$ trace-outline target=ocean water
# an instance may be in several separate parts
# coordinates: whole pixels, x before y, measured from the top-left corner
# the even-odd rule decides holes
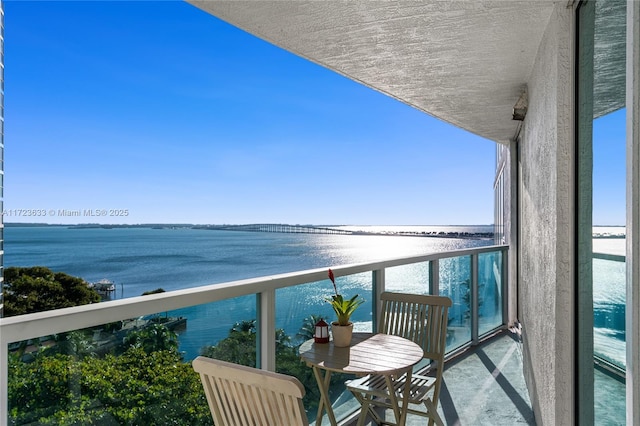
[[[608,259],[593,259],[593,293],[594,315],[594,351],[603,358],[621,367],[626,367],[625,303],[626,299],[626,266],[625,262]],[[593,238],[593,252],[618,256],[625,256],[626,242],[625,238],[621,238],[625,233],[625,227],[599,227],[594,229],[594,235],[606,237]]]
[[[34,227],[9,227],[5,228],[5,266],[44,266],[80,277],[90,282],[108,278],[116,283],[115,299],[139,296],[145,291],[161,288],[167,291],[274,274],[436,252],[494,244],[491,239],[466,239],[387,235],[338,235],[269,233],[175,228],[69,228],[64,226]],[[595,343],[597,352],[614,362],[624,366],[624,308],[625,292],[624,263],[595,259],[594,264]],[[179,335],[180,348],[188,359],[195,357],[203,345],[212,344],[225,337],[234,322],[255,318],[255,297],[246,297],[183,309],[169,314],[188,317],[187,329]],[[303,318],[311,313],[331,315],[330,308],[323,300],[330,288],[328,281],[277,291],[276,326],[295,336]],[[387,284],[400,290],[420,292],[428,272],[424,263],[386,271]],[[343,228],[369,232],[432,232],[491,232],[491,226],[461,227],[421,226],[401,227],[348,226]],[[625,238],[593,238],[594,252],[624,255]],[[341,291],[352,294],[370,289],[370,274],[360,274],[339,280]],[[361,326],[370,326],[371,312],[360,308],[352,318]],[[624,227],[594,229],[594,235],[624,235]],[[441,265],[442,283],[448,273],[445,266]],[[316,306],[323,306],[325,311],[318,311]]]
[[[336,235],[271,233],[174,228],[69,228],[64,226],[32,227],[9,227],[5,228],[5,266],[44,266],[76,276],[91,282],[106,278],[115,282],[116,290],[111,299],[139,296],[146,291],[162,288],[166,291],[315,268],[328,268],[340,265],[465,248],[492,245],[492,239],[471,239],[386,235]],[[225,337],[234,322],[255,318],[255,297],[247,297],[179,310],[169,314],[187,316],[187,328],[179,335],[180,347],[188,360],[195,357],[203,345],[212,344]],[[308,307],[318,305],[327,291],[313,284],[277,291],[276,322],[289,334],[295,334],[305,316],[311,312]],[[491,226],[478,227],[411,227],[410,232],[491,232]],[[364,289],[370,284],[370,273],[340,280],[341,292]],[[411,286],[409,276],[424,275],[424,264],[391,272],[388,278],[392,281],[394,276]],[[363,322],[370,321],[371,313],[361,308],[352,319]],[[329,305],[324,303],[325,312],[317,312],[329,315]],[[402,228],[390,227],[395,232]]]
[[[372,235],[332,235],[271,233],[207,230],[183,228],[70,228],[62,226],[46,227],[5,227],[4,266],[44,266],[82,278],[90,282],[107,278],[117,283],[116,298],[139,296],[145,291],[162,288],[167,291],[235,280],[337,265],[372,261],[381,259],[488,245],[492,244],[492,240]],[[465,227],[452,227],[449,229],[465,229]]]

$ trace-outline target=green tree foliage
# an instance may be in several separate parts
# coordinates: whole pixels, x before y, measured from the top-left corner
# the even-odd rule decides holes
[[[315,324],[322,319],[326,321],[326,318],[322,315],[313,314],[308,316],[303,319],[303,323],[295,338],[299,339],[303,342],[314,337],[315,333]]]
[[[82,330],[78,330],[58,335],[58,342],[54,347],[44,350],[50,352],[71,355],[82,358],[88,356],[93,356],[95,348],[93,341],[88,333]]]
[[[64,425],[212,425],[211,417],[200,379],[189,363],[184,362],[178,350],[177,335],[162,325],[153,323],[144,328],[130,332],[124,339],[122,345],[111,353],[101,356],[95,355],[88,333],[77,331],[63,335],[54,347],[43,349],[27,361],[17,352],[11,354],[9,364],[9,393],[10,421],[14,424]],[[202,355],[250,366],[256,366],[256,320],[236,322],[229,331],[229,335],[216,345],[203,348]],[[320,397],[313,371],[300,360],[296,343],[282,330],[277,330],[275,335],[276,343],[277,371],[297,377],[306,389],[304,405],[313,418]],[[334,398],[344,390],[344,382],[349,376],[334,373],[331,378],[331,393]],[[315,324],[316,318],[311,316],[303,323],[297,340],[306,337],[311,330],[310,323]]]
[[[163,350],[147,353],[143,348],[132,346],[119,356],[108,355],[103,358],[87,357],[79,360],[69,355],[39,356],[31,363],[25,363],[13,356],[10,361],[9,400],[11,420],[17,424],[33,423],[47,425],[212,425],[212,420],[199,377],[187,363],[183,363],[176,350]]]
[[[156,288],[158,289],[143,292],[142,295],[147,295],[163,293],[166,291],[162,288]]]
[[[125,348],[130,347],[141,348],[147,353],[151,353],[160,350],[177,351],[178,345],[177,334],[161,324],[152,324],[142,329],[128,333],[123,342]]]
[[[37,267],[10,267],[5,270],[4,275],[5,282],[3,286],[4,304],[4,316],[6,317],[50,310],[92,303],[100,302],[100,295],[93,289],[88,287],[87,283],[80,278],[74,277],[62,272],[54,272],[45,267],[35,266]]]
[[[230,330],[228,337],[222,340],[215,346],[209,346],[201,349],[201,355],[208,357],[243,365],[254,367],[256,366],[256,320],[236,322]]]

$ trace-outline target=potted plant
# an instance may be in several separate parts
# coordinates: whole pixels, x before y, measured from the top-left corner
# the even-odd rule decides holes
[[[333,271],[329,268],[328,276],[333,285],[335,293],[332,297],[327,299],[337,316],[337,321],[332,322],[332,330],[334,345],[340,347],[350,346],[353,329],[353,323],[349,320],[354,311],[365,301],[358,298],[357,294],[348,300],[338,293]]]

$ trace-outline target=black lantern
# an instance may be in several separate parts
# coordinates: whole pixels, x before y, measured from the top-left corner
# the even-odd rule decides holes
[[[314,338],[315,343],[329,343],[329,327],[327,323],[321,318],[315,325],[315,329]]]

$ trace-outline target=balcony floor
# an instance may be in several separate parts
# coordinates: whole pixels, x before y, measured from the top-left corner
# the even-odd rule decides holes
[[[445,364],[444,380],[441,390],[440,402],[438,410],[446,425],[536,425],[522,371],[522,344],[508,332],[502,332]],[[423,416],[409,415],[407,422],[408,426],[427,424]]]
[[[502,332],[445,365],[444,380],[441,390],[439,413],[447,425],[535,425],[535,420],[523,374],[522,347],[515,335],[509,332]],[[414,424],[419,424],[419,416],[417,420]]]

